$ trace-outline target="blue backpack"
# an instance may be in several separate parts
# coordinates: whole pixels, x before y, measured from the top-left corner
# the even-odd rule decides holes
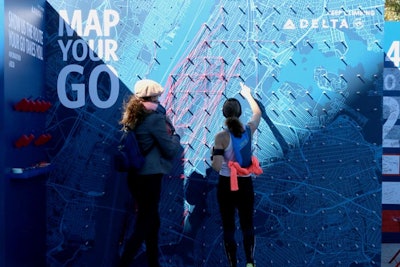
[[[236,137],[230,132],[233,148],[236,160],[239,164],[240,166],[245,168],[250,166],[252,163],[252,152],[251,135],[251,131],[250,127],[246,124],[246,128],[241,137]]]
[[[129,129],[128,127],[125,127],[119,143],[117,149],[116,153],[114,156],[114,166],[116,171],[121,172],[136,171],[142,168],[145,162],[145,158],[141,151],[134,131]]]

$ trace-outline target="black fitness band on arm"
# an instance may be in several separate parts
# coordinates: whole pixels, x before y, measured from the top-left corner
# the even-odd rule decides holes
[[[212,151],[211,160],[213,160],[213,156],[218,155],[224,155],[224,149],[215,149],[213,146]]]

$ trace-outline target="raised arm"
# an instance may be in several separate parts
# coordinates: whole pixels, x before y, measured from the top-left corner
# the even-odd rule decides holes
[[[241,89],[240,94],[246,99],[249,104],[253,114],[248,124],[251,128],[251,132],[254,133],[256,129],[257,129],[261,119],[261,112],[260,108],[255,100],[251,94],[251,90],[249,87],[242,83],[240,83],[241,87]]]

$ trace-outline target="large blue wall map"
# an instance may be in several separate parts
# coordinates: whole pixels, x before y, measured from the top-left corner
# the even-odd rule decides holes
[[[48,117],[47,126],[59,140],[48,152],[57,168],[48,179],[48,260],[51,266],[110,266],[123,245],[135,217],[123,175],[113,172],[108,150],[116,141],[122,104],[138,79],[150,78],[158,81],[167,89],[162,101],[182,138],[183,162],[178,160],[172,174],[165,177],[160,210],[162,218],[161,240],[162,266],[220,266],[225,262],[215,190],[217,175],[210,168],[210,152],[215,134],[223,128],[222,104],[227,97],[235,97],[242,101],[244,109],[243,120],[250,118],[250,110],[239,94],[239,82],[246,82],[263,108],[263,118],[255,138],[254,150],[265,172],[254,180],[256,195],[256,260],[258,266],[375,266],[380,264],[381,226],[381,129],[383,1],[333,1],[157,1],[49,1],[47,39],[47,77],[48,97],[56,102],[53,115]],[[97,91],[91,91],[90,77],[105,64],[108,70],[98,76]],[[65,67],[72,65],[82,73],[60,76]],[[86,85],[84,98],[80,99],[72,84]],[[65,99],[80,102],[80,107],[65,106]],[[94,53],[84,58],[85,42]],[[69,24],[75,34],[67,35]],[[96,25],[103,25],[100,33]]]

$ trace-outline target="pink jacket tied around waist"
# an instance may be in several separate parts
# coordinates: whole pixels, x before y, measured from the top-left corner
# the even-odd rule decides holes
[[[248,175],[252,173],[256,175],[259,175],[263,173],[258,160],[255,156],[252,156],[252,164],[248,167],[244,168],[240,166],[238,162],[233,161],[229,161],[228,164],[231,173],[230,176],[230,181],[231,191],[236,191],[239,189],[237,176],[244,176]]]

